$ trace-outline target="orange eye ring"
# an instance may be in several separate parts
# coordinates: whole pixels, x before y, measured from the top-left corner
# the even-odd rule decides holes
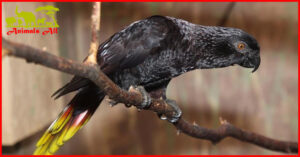
[[[245,48],[245,44],[243,43],[239,43],[237,47],[238,47],[239,50],[243,50]]]

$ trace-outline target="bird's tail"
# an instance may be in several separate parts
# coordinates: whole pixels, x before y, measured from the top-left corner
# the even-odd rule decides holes
[[[57,119],[53,122],[40,139],[35,146],[37,147],[33,155],[49,155],[53,154],[67,141],[72,137],[73,137],[75,133],[87,123],[101,102],[104,97],[104,93],[96,87],[86,87],[81,90],[77,94],[59,115]]]

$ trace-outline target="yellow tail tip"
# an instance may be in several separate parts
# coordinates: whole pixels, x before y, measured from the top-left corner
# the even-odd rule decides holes
[[[36,145],[36,147],[39,147],[45,144],[51,136],[51,135],[48,130],[47,130],[39,140]]]
[[[56,136],[49,147],[47,152],[50,152],[48,153],[53,154],[59,150],[60,146],[57,144],[58,136]]]
[[[33,154],[36,155],[51,155],[58,151],[61,146],[67,141],[71,139],[78,131],[80,129],[89,121],[91,114],[92,113],[87,110],[77,115],[73,115],[73,109],[67,108],[67,110],[64,110],[62,114],[60,114],[59,118],[54,121],[51,125],[46,131],[36,145],[37,147]]]
[[[53,136],[51,136],[48,141],[44,144],[38,147],[33,154],[36,155],[44,155],[46,152],[49,145],[52,141],[53,140]]]
[[[80,128],[80,126],[74,126],[76,127],[72,126],[67,130],[67,131],[63,139],[63,142],[65,142],[72,138],[75,134]]]

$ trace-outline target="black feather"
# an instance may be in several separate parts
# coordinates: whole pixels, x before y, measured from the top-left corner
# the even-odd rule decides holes
[[[85,78],[79,77],[80,76],[76,76],[72,78],[72,80],[61,88],[57,90],[57,91],[53,93],[51,97],[55,97],[55,99],[56,99],[62,96],[71,92],[73,92],[79,89],[87,86],[92,83],[91,81]]]

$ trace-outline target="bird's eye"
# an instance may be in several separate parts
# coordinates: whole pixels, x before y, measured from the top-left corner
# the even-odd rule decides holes
[[[239,43],[237,47],[238,47],[239,50],[243,50],[245,48],[245,44],[243,43]]]

